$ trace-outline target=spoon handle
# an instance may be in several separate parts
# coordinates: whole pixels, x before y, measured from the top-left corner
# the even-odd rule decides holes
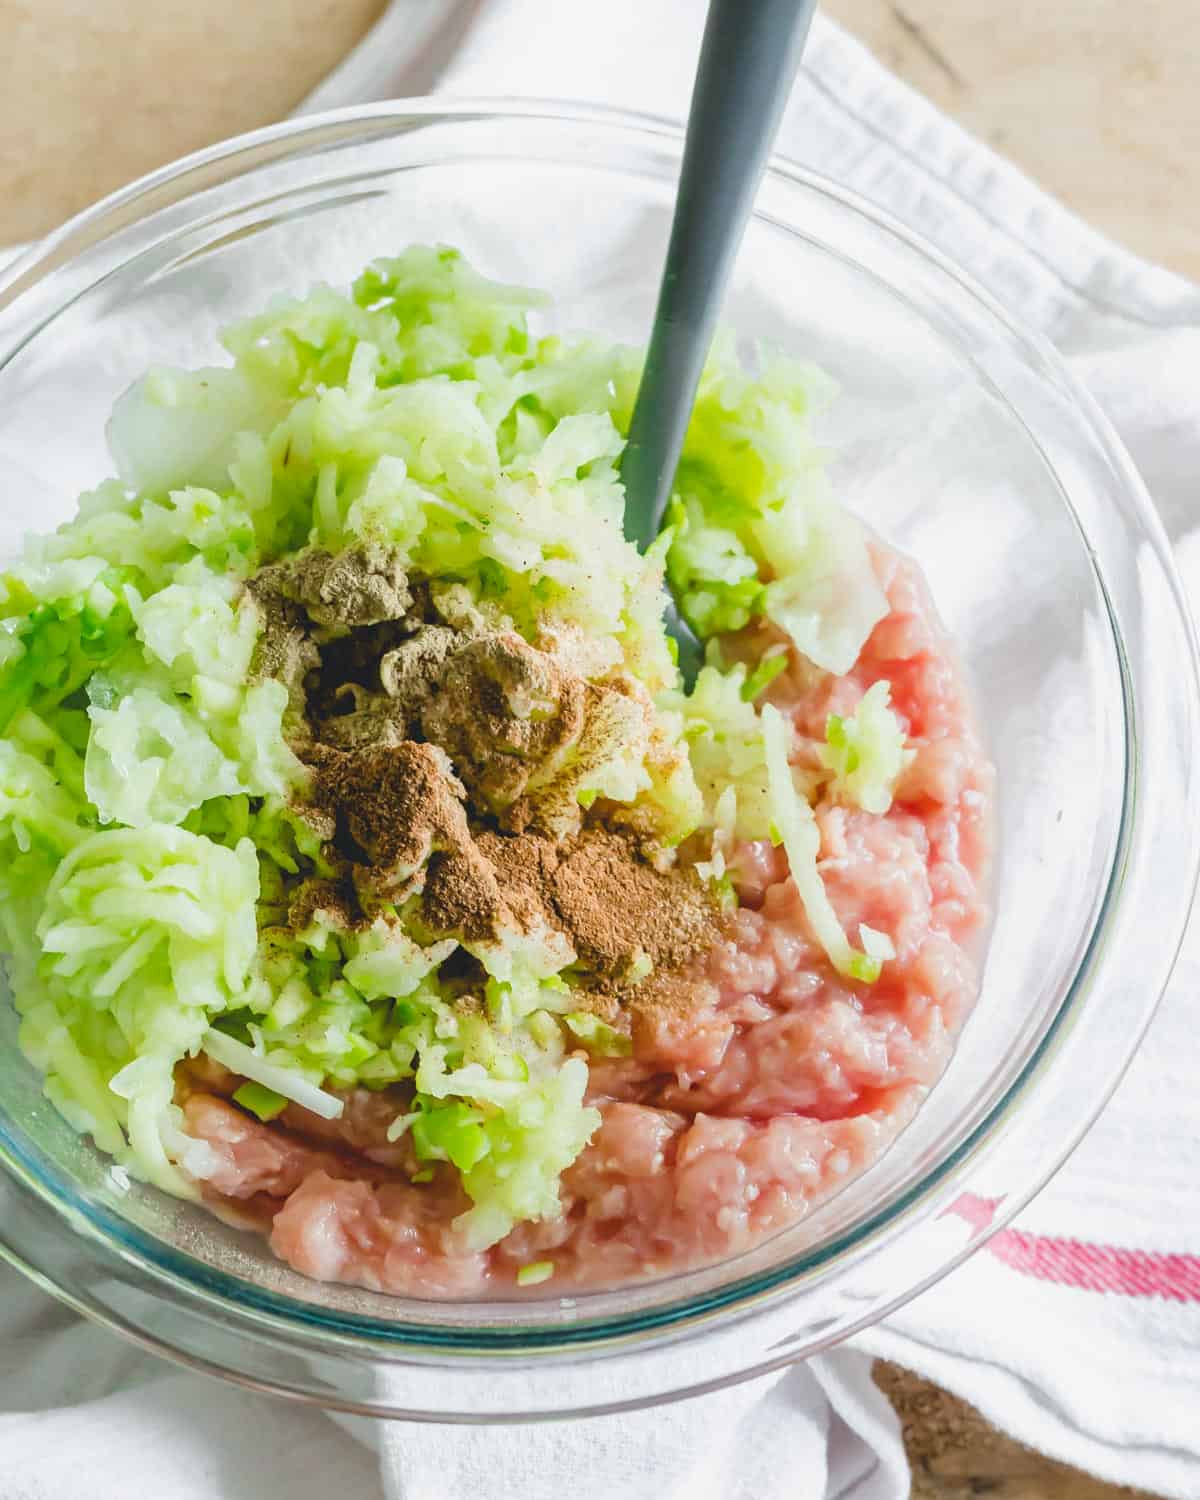
[[[817,0],[711,0],[693,92],[674,217],[652,335],[622,463],[627,499],[625,534],[644,549],[660,529],[699,380],[715,328],[724,289],[800,59]]]

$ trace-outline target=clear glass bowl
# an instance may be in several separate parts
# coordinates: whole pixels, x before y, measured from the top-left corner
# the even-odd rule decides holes
[[[974,1251],[1047,1180],[1101,1109],[1151,1017],[1183,929],[1196,871],[1196,654],[1165,540],[1137,475],[1103,418],[1056,357],[946,261],[876,210],[815,175],[778,163],[767,176],[736,268],[726,316],[743,341],[764,337],[826,368],[842,388],[826,427],[841,495],[891,542],[919,559],[971,672],[1000,787],[994,925],[981,998],[947,1074],[903,1138],[873,1169],[793,1229],[725,1265],[619,1291],[508,1302],[427,1303],[309,1282],[272,1259],[264,1244],[195,1208],[121,1182],[41,1097],[38,1080],[16,1049],[12,1007],[0,1002],[0,1233],[6,1256],[69,1303],[163,1354],[235,1380],[354,1411],[488,1422],[626,1408],[706,1389],[802,1358],[877,1320]],[[217,328],[278,292],[349,280],[367,259],[417,239],[455,243],[489,275],[550,289],[560,325],[645,341],[669,222],[681,137],[661,122],[557,105],[417,101],[311,118],[238,139],[153,175],[66,225],[0,279],[0,551],[65,517],[77,492],[109,471],[102,431],[113,400],[150,362],[210,362]]]

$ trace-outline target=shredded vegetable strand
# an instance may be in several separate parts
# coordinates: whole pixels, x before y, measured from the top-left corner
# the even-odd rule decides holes
[[[240,1075],[327,1120],[339,1119],[345,1110],[344,1101],[312,1084],[289,1069],[275,1065],[246,1045],[218,1030],[211,1028],[203,1036],[203,1049],[212,1059]]]
[[[839,973],[869,983],[879,978],[881,959],[855,949],[849,941],[832,906],[817,867],[820,844],[819,832],[810,806],[795,790],[789,761],[787,724],[775,706],[768,704],[761,709],[762,728],[771,810],[788,858],[790,872],[816,938]]]

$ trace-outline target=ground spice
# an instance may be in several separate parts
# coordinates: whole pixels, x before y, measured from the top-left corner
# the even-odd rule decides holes
[[[502,818],[548,767],[564,760],[584,732],[586,690],[583,680],[564,671],[554,657],[535,648],[513,632],[488,632],[469,639],[448,656],[443,671],[419,718],[422,736],[446,748],[480,811]],[[578,804],[572,810],[572,821],[578,822]]]
[[[626,691],[589,682],[555,656],[508,632],[429,622],[427,599],[416,618],[406,619],[414,595],[387,551],[360,547],[335,556],[314,551],[286,568],[264,569],[249,586],[268,619],[261,665],[294,683],[306,671],[307,713],[293,746],[313,771],[310,798],[302,810],[341,857],[345,876],[334,882],[309,882],[293,902],[288,924],[298,930],[319,911],[351,927],[380,906],[419,898],[419,918],[429,932],[479,944],[513,932],[564,937],[574,952],[579,1005],[613,1017],[623,1008],[680,1007],[691,982],[685,971],[719,936],[719,912],[706,886],[690,867],[648,857],[636,833],[594,822],[585,827],[577,793],[582,781],[617,748],[646,733],[646,706]]]
[[[279,594],[264,575],[270,570],[264,570],[248,583],[248,592],[258,614],[260,628],[252,668],[257,679],[272,678],[282,683],[288,691],[289,705],[286,727],[292,732],[303,731],[307,702],[306,679],[320,666],[320,655],[311,633],[311,627],[303,610]]]
[[[413,601],[400,553],[379,543],[360,543],[336,555],[320,549],[310,549],[287,563],[273,565],[281,594],[303,607],[311,621],[323,630],[336,634],[355,628],[403,619]]]
[[[676,867],[661,872],[643,859],[632,840],[611,831],[586,831],[560,862],[551,887],[556,910],[567,926],[581,961],[603,978],[618,982],[627,978],[637,954],[645,954],[656,970],[677,968],[713,939],[714,902],[693,869]]]
[[[560,843],[541,835],[508,836],[494,831],[479,834],[476,847],[494,872],[508,915],[528,931],[543,926],[562,932],[573,946],[593,1000],[582,1007],[610,1011],[608,997],[648,1003],[660,991],[665,974],[682,969],[695,954],[707,951],[718,935],[718,909],[708,890],[690,867],[658,868],[645,858],[634,837],[597,827]],[[432,915],[427,891],[426,920],[444,921],[454,913],[438,907],[436,891]],[[637,976],[648,960],[652,975],[643,981]]]
[[[359,899],[369,907],[382,901],[400,904],[428,882],[430,867],[443,873],[443,878],[469,894],[476,910],[503,908],[503,901],[493,873],[477,851],[467,823],[464,790],[444,752],[435,745],[410,742],[344,751],[316,744],[309,748],[314,803],[337,821],[338,831],[348,836],[351,874]]]
[[[366,922],[352,881],[314,878],[303,882],[293,894],[287,908],[287,927],[293,932],[302,932],[320,918],[332,926],[350,931],[363,927]]]

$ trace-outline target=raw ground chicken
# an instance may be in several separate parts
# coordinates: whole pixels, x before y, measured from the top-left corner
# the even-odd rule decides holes
[[[225,1103],[221,1069],[192,1069],[181,1084],[188,1130],[215,1147],[220,1166],[205,1188],[215,1207],[268,1228],[272,1249],[300,1272],[395,1294],[458,1297],[511,1291],[518,1267],[550,1260],[553,1292],[669,1273],[735,1255],[789,1225],[876,1160],[909,1120],[943,1070],[977,989],[976,958],[985,915],[992,773],[975,732],[964,682],[914,565],[876,544],[872,562],[890,605],[848,675],[833,679],[799,663],[774,681],[767,697],[797,726],[800,764],[823,738],[829,713],[850,713],[869,686],[884,679],[915,754],[882,817],[822,801],[815,810],[821,833],[821,875],[846,931],[865,923],[890,937],[897,951],[873,986],[838,978],[810,935],[782,849],[765,842],[741,846],[734,865],[739,902],[729,933],[698,968],[692,1009],[635,1027],[633,1057],[591,1061],[589,1101],[601,1110],[602,1126],[561,1180],[562,1218],[520,1225],[489,1250],[468,1255],[456,1249],[450,1221],[469,1206],[455,1171],[440,1165],[429,1183],[409,1182],[418,1165],[406,1140],[389,1146],[385,1130],[396,1114],[396,1099],[358,1090],[337,1122],[323,1122],[294,1105],[268,1126]],[[729,644],[748,660],[759,656],[771,638],[762,632]]]

